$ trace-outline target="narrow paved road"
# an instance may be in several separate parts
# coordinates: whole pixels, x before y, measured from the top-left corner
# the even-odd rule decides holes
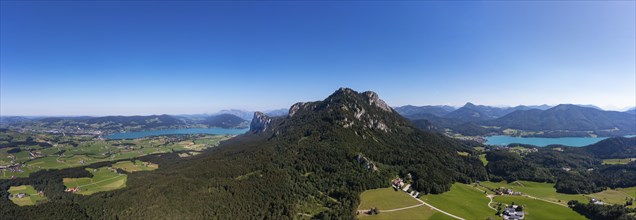
[[[489,208],[495,211],[496,211],[498,210],[494,208],[489,205],[493,202],[493,199],[494,195],[492,195],[488,194],[487,196],[490,200],[488,204],[487,205]]]
[[[407,207],[400,208],[388,210],[381,210],[381,212],[392,212],[399,211],[407,209],[409,209],[417,207],[424,205],[425,204],[417,204],[419,205],[415,205]]]
[[[568,207],[568,206],[561,203],[556,202],[544,199],[538,198],[533,196],[527,195],[524,196],[528,198],[529,198],[543,201],[559,205],[561,206]]]
[[[447,212],[441,210],[423,201],[418,198],[414,197],[411,198],[413,198],[421,203],[421,204],[405,207],[401,208],[386,210],[380,210],[379,209],[380,213],[387,212],[392,212],[404,210],[413,208],[425,205],[436,211],[440,212],[449,216],[456,219],[461,220],[466,220],[462,218],[451,214]],[[356,210],[360,213],[365,213],[369,211],[370,210]]]
[[[418,207],[423,205],[425,204],[420,204],[416,205],[405,207],[395,209],[385,210],[380,210],[381,213],[388,212],[392,212],[404,210],[413,208]],[[361,213],[365,213],[369,211],[371,211],[367,209],[365,210],[356,210],[359,211]]]
[[[105,179],[100,181],[94,182],[87,184],[79,186],[75,186],[78,187],[79,187],[79,188],[87,186],[92,185],[103,182],[108,181],[113,179],[118,178],[123,176],[123,174],[118,174],[120,175],[111,178]]]

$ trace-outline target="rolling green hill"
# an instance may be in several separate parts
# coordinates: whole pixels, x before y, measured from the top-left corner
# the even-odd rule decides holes
[[[605,111],[593,108],[562,104],[546,110],[540,110],[536,109],[521,111],[516,111],[497,119],[487,122],[483,124],[498,126],[508,128],[535,131],[555,130],[576,131],[599,131],[603,134],[614,134],[618,135],[636,132],[636,115],[621,112],[609,111]]]

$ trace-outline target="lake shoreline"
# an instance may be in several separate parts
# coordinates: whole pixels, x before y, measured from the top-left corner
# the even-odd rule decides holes
[[[483,143],[489,145],[501,146],[505,146],[511,144],[525,144],[532,145],[540,147],[545,147],[551,145],[560,145],[574,147],[581,147],[596,143],[611,137],[523,137],[519,136],[497,135],[487,136],[483,137],[486,141]],[[633,137],[636,135],[626,135],[625,137]]]

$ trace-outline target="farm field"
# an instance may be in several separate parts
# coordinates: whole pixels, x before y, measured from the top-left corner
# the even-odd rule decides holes
[[[560,203],[566,205],[569,200],[575,200],[586,203],[589,201],[589,198],[581,194],[569,194],[557,193],[553,183],[543,183],[527,181],[517,181],[512,183],[508,183],[504,181],[500,182],[493,182],[485,181],[480,183],[483,186],[493,189],[502,187],[523,193],[524,195],[528,195],[551,201]]]
[[[121,161],[116,163],[111,166],[114,168],[121,169],[131,173],[133,172],[142,171],[149,171],[157,169],[159,166],[158,164],[148,163],[150,162],[145,162],[138,160],[133,161],[135,162],[129,161]]]
[[[617,190],[624,192],[630,196],[636,199],[636,187],[630,187],[628,188],[618,188]]]
[[[501,217],[495,215],[496,211],[489,208],[488,207],[489,200],[484,192],[466,184],[455,183],[452,186],[450,191],[440,194],[430,194],[421,196],[420,199],[430,204],[435,207],[452,214],[467,219],[484,219],[491,217],[494,219],[500,219]]]
[[[384,188],[368,190],[364,191],[360,196],[360,205],[358,209],[363,210],[370,209],[375,207],[381,210],[386,210],[406,207],[421,204],[421,203],[414,199],[406,193],[400,190],[396,191],[391,187],[387,188]]]
[[[509,205],[513,203],[517,205],[523,205],[525,214],[525,219],[530,220],[553,219],[566,219],[570,220],[581,219],[587,219],[568,207],[555,204],[522,196],[511,196],[505,195],[503,196],[497,196],[493,198],[494,202],[500,202]]]
[[[627,191],[632,191],[636,190],[636,187],[629,187],[631,188],[621,189],[608,189],[597,193],[586,195],[592,198],[598,199],[606,203],[617,204],[624,204],[628,200],[626,199],[634,198],[634,193],[629,194]],[[632,204],[632,205],[628,207],[635,208],[636,208],[636,205]]]
[[[30,134],[37,137],[36,141],[27,142],[35,144],[18,144],[14,147],[0,148],[0,166],[15,166],[11,168],[0,168],[0,179],[27,177],[30,173],[45,169],[60,169],[84,166],[98,162],[131,159],[145,155],[181,151],[194,155],[198,152],[208,148],[217,146],[221,141],[229,139],[233,135],[195,135],[173,136],[158,136],[128,140],[105,140],[95,139],[91,136],[66,136],[51,134]],[[10,140],[20,141],[14,143],[26,143],[28,135],[10,131],[0,132],[0,136],[8,136]]]
[[[358,210],[367,210],[373,208],[378,208],[381,212],[376,215],[358,214],[359,219],[452,219],[452,218],[442,213],[436,211],[427,206],[423,205],[403,191],[396,191],[391,187],[387,188],[374,189],[365,191],[360,195],[361,202]],[[419,206],[401,210],[392,210],[409,207],[419,205]]]
[[[72,178],[64,178],[63,182],[67,189],[72,188],[79,188],[78,194],[86,195],[90,195],[98,192],[115,190],[122,188],[126,186],[127,175],[117,173],[116,170],[109,167],[103,167],[98,169],[93,169],[87,168],[86,170],[92,173],[94,177]]]
[[[39,201],[43,201],[47,198],[43,195],[38,194],[34,187],[30,185],[22,185],[20,186],[11,186],[8,191],[11,194],[16,195],[20,193],[25,193],[27,196],[23,198],[17,198],[15,197],[9,199],[14,203],[19,206],[23,206],[34,205],[38,203]]]
[[[455,219],[451,217],[444,214],[431,209],[427,206],[419,206],[414,208],[408,209],[392,212],[381,212],[376,215],[358,215],[359,219],[419,219],[433,219],[438,220]]]

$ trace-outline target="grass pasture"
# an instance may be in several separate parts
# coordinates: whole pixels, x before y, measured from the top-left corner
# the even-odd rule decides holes
[[[488,163],[488,160],[486,158],[486,154],[480,154],[479,157],[480,160],[483,164],[485,167]]]
[[[523,193],[524,195],[528,195],[547,200],[560,203],[566,205],[568,201],[573,200],[577,200],[581,202],[587,203],[590,199],[581,194],[569,194],[557,193],[553,183],[544,183],[525,181],[519,181],[508,183],[504,181],[500,182],[493,182],[485,181],[480,184],[493,189],[497,188],[502,187],[510,189]]]
[[[408,207],[422,204],[401,190],[396,191],[390,187],[388,188],[383,188],[364,191],[360,196],[360,203],[359,210],[367,210],[375,207],[379,209],[380,213],[376,215],[359,214],[357,218],[364,219],[452,219],[452,218],[442,213],[436,211],[424,205],[401,210],[384,212],[383,211]]]
[[[444,211],[463,218],[466,219],[484,219],[491,217],[494,219],[500,219],[501,217],[495,215],[496,212],[488,207],[489,200],[484,192],[466,184],[455,183],[452,186],[450,191],[440,194],[434,194],[424,195],[419,198],[426,202]]]
[[[381,212],[376,215],[358,215],[359,219],[392,219],[390,220],[397,219],[433,219],[438,220],[455,219],[442,213],[436,211],[428,207],[423,205],[418,207],[392,212]]]
[[[387,188],[383,188],[368,190],[364,191],[360,196],[360,204],[358,209],[363,210],[367,210],[375,207],[381,210],[387,210],[401,208],[421,204],[406,193],[400,190],[396,191],[391,187]]]
[[[149,171],[157,169],[159,166],[158,164],[148,163],[150,162],[145,162],[138,160],[133,161],[135,162],[129,161],[121,161],[116,163],[111,166],[114,168],[121,169],[131,173],[133,172],[142,171]]]
[[[11,186],[8,191],[11,194],[16,195],[20,193],[24,193],[28,195],[27,196],[23,198],[10,198],[10,200],[14,203],[19,206],[24,206],[33,205],[37,204],[37,202],[46,200],[46,197],[42,195],[39,195],[32,185],[22,185],[20,186]]]
[[[589,197],[598,199],[606,203],[617,204],[625,204],[626,200],[630,198],[634,198],[634,194],[632,193],[631,195],[620,189],[608,189],[603,191],[596,193],[588,195]],[[629,206],[632,208],[636,207],[635,205],[631,205],[633,206]],[[635,189],[636,189],[636,187],[629,187]]]
[[[579,214],[568,207],[555,204],[522,196],[497,196],[494,198],[494,202],[499,202],[510,205],[514,202],[514,204],[524,206],[525,219],[529,220],[533,220],[538,219],[538,220],[549,219],[566,219],[570,220],[581,219],[586,219],[585,217]]]
[[[72,178],[64,178],[63,181],[64,185],[68,188],[79,187],[80,190],[78,194],[86,195],[90,195],[98,192],[115,190],[117,189],[124,188],[126,185],[127,175],[118,173],[113,171],[107,167],[103,167],[98,169],[93,169],[87,168],[86,170],[92,173],[94,177]]]
[[[636,187],[631,187],[627,188],[620,188],[616,190],[618,190],[623,192],[632,197],[636,199]]]
[[[613,165],[614,164],[628,164],[629,162],[636,161],[636,158],[620,158],[616,159],[605,159],[603,160],[603,164]]]

